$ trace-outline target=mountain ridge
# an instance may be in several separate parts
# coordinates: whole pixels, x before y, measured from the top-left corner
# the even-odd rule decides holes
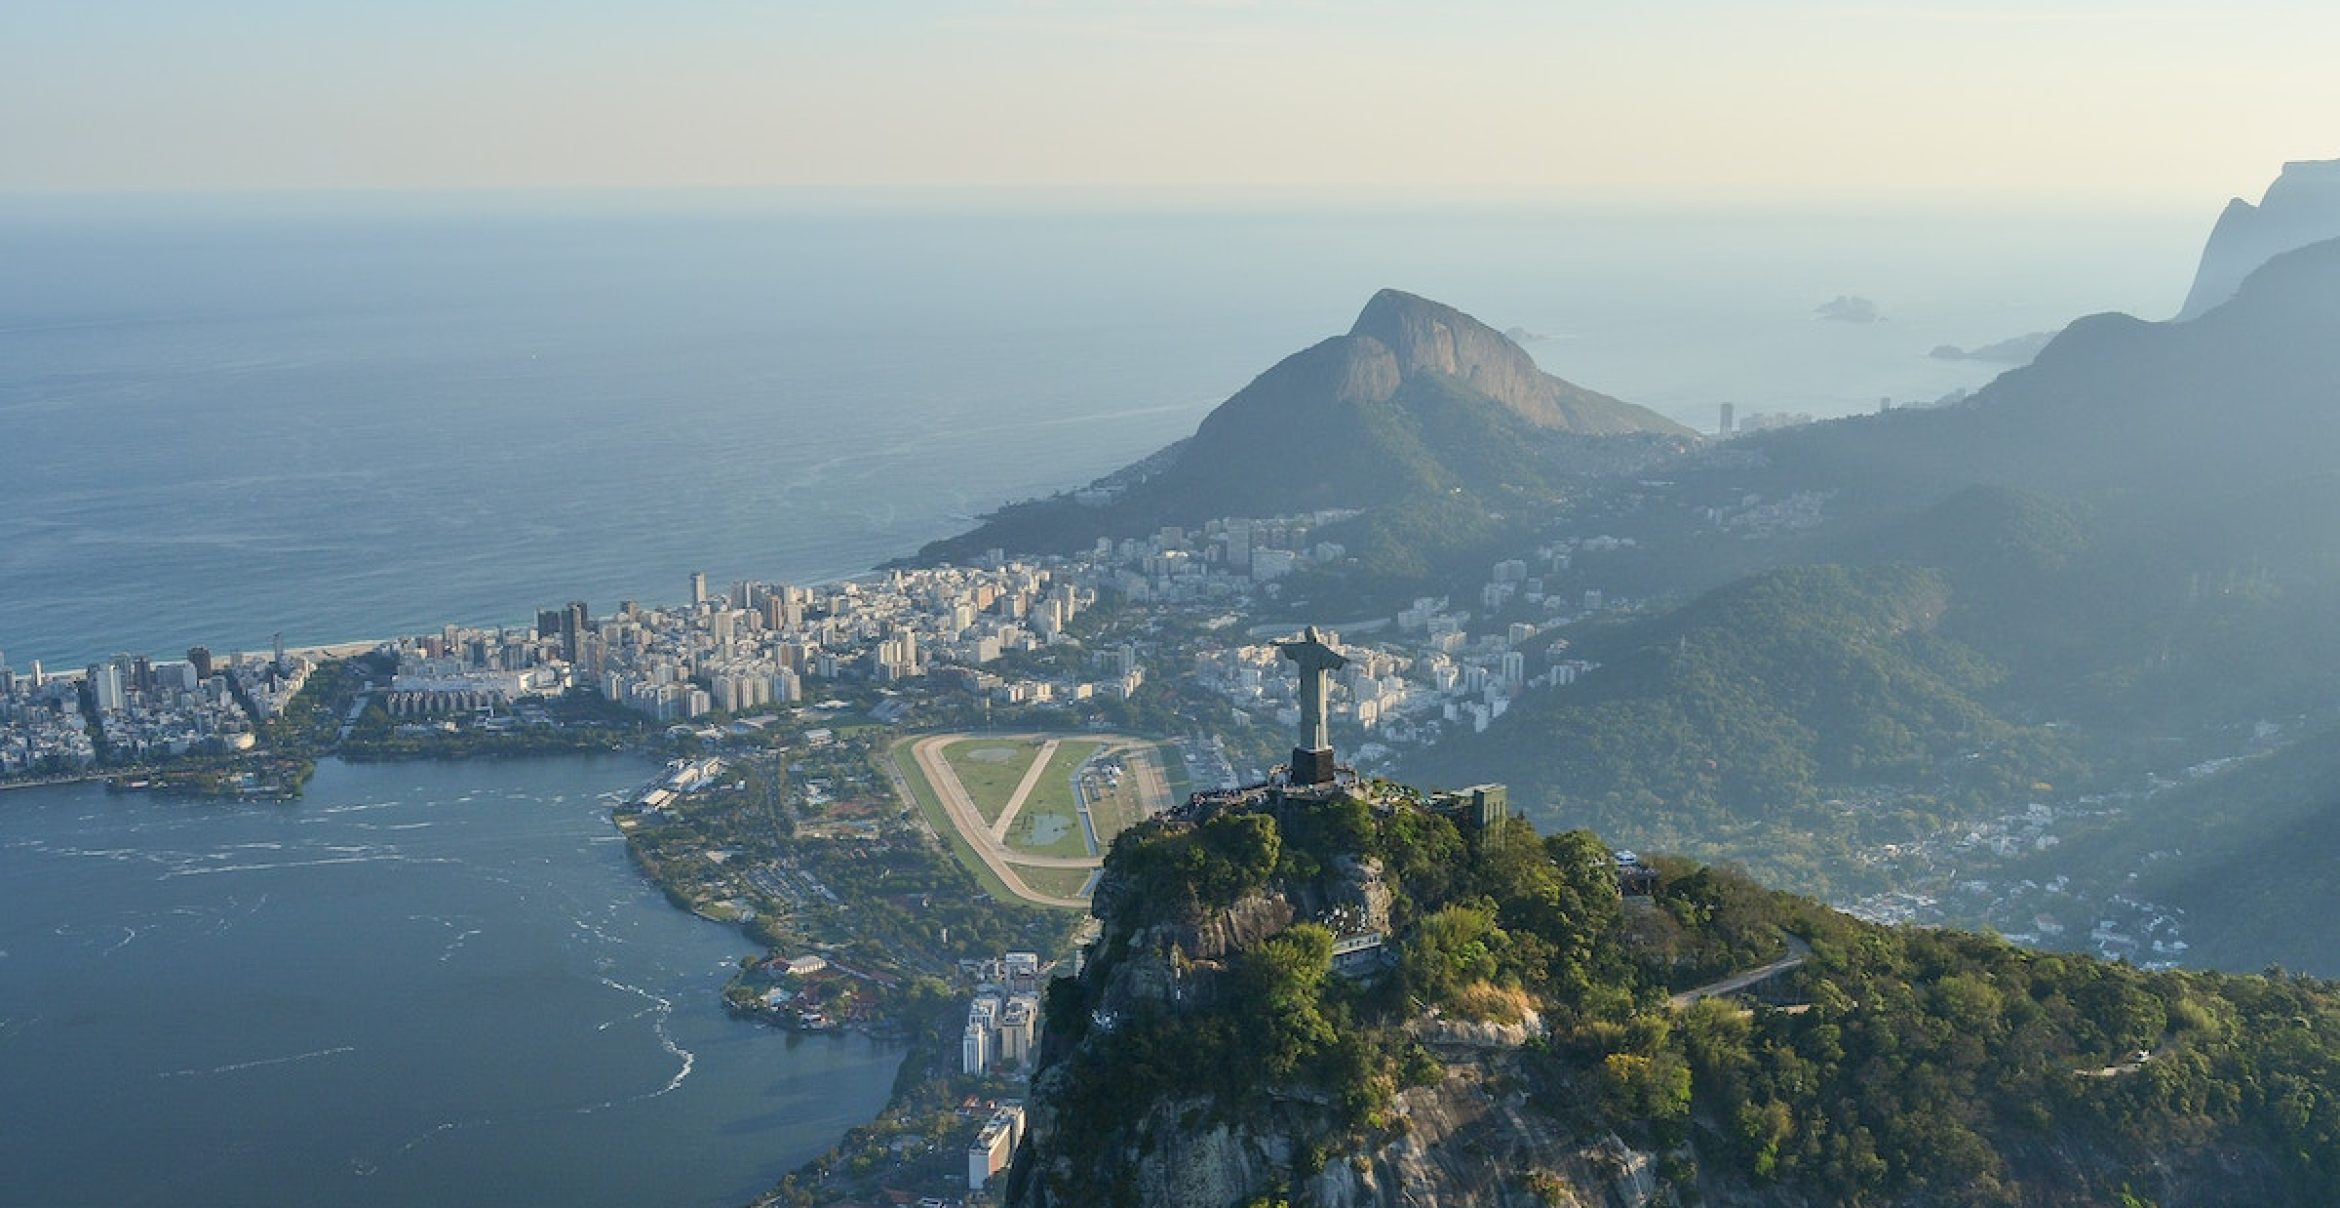
[[[2287,162],[2256,205],[2236,196],[2225,205],[2206,242],[2189,292],[2176,318],[2195,318],[2231,298],[2252,270],[2284,251],[2340,236],[2340,160]]]
[[[1271,516],[1334,508],[1372,508],[1457,490],[1490,498],[1512,489],[1546,491],[1567,475],[1553,461],[1568,442],[1623,437],[1695,440],[1694,432],[1658,414],[1547,374],[1512,340],[1456,308],[1387,288],[1370,298],[1348,333],[1328,338],[1281,359],[1211,411],[1172,455],[1155,454],[1152,472],[1109,475],[1104,499],[1063,496],[1002,507],[969,533],[932,543],[917,555],[923,561],[962,559],[994,547],[1024,552],[1058,552],[1087,544],[1101,535],[1126,536],[1223,516]]]
[[[1523,809],[1552,824],[1594,824],[1624,842],[1742,860],[1802,891],[1844,892],[1866,875],[1858,854],[2026,804],[2114,794],[2241,748],[2259,721],[2327,727],[2340,719],[2340,654],[2315,637],[2340,621],[2340,481],[2329,456],[2340,444],[2340,239],[2280,253],[2252,272],[2233,299],[2189,321],[2150,322],[2114,313],[2077,321],[2038,357],[1959,404],[1833,421],[1743,439],[1667,470],[1665,488],[1620,483],[1614,497],[1643,500],[1634,514],[1598,500],[1587,511],[1638,548],[1605,557],[1598,577],[1547,583],[1547,590],[1601,589],[1662,600],[1662,609],[1566,632],[1571,656],[1598,664],[1570,686],[1526,695],[1480,734],[1449,735],[1401,765],[1414,776],[1481,775],[1510,782]],[[1824,499],[1818,526],[1754,543],[1694,518],[1747,497]],[[1861,624],[1882,583],[1914,602],[1940,599],[1932,628],[1888,632]],[[2267,894],[2304,913],[2340,908],[2340,891],[2327,878],[2283,878]],[[2190,958],[2232,968],[2257,958],[2235,928],[2203,935]],[[2196,847],[2139,805],[2140,851]],[[2340,970],[2340,946],[2304,941],[2284,950],[2309,969]],[[2278,786],[2298,803],[2317,800],[2294,779],[2236,781],[2255,803]]]

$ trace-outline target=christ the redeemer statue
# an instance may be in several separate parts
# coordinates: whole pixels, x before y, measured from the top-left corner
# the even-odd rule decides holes
[[[1309,626],[1301,639],[1276,643],[1283,656],[1296,662],[1300,675],[1299,694],[1301,714],[1300,743],[1291,756],[1290,779],[1297,784],[1319,784],[1334,781],[1334,761],[1329,736],[1326,711],[1328,673],[1346,665],[1348,660],[1326,643],[1315,626]]]

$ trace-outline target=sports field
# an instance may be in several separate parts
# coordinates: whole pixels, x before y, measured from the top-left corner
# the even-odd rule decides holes
[[[1115,834],[1170,803],[1164,756],[1152,743],[1116,735],[1035,733],[1007,735],[934,734],[898,743],[891,753],[891,766],[912,802],[989,890],[1050,906],[1084,907],[1082,893]]]

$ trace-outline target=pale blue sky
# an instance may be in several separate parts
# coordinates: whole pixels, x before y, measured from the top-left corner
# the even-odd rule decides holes
[[[1080,188],[1513,201],[1896,199],[2189,203],[2258,190],[2284,159],[2340,156],[2340,5],[2256,2],[1669,2],[1626,3],[1390,2],[909,0],[5,0],[0,3],[0,191],[369,188]]]

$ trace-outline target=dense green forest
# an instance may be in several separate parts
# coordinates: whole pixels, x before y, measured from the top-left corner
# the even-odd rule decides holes
[[[1048,1070],[1038,1084],[1050,1130],[1036,1138],[1019,1203],[1131,1203],[1132,1155],[1218,1126],[1275,1134],[1290,1143],[1289,1186],[1403,1133],[1398,1096],[1448,1076],[1445,1056],[1408,1028],[1426,1017],[1532,1025],[1511,1076],[1557,1136],[1617,1135],[1659,1156],[1664,1195],[1689,1203],[1702,1185],[1776,1190],[1790,1203],[2232,1203],[2329,1203],[2340,1197],[2340,991],[2309,979],[2167,972],[2023,950],[1986,936],[1869,926],[1718,867],[1660,860],[1649,895],[1623,898],[1607,847],[1585,830],[1543,836],[1516,820],[1475,835],[1414,806],[1407,790],[1380,784],[1362,800],[1284,801],[1189,823],[1152,823],[1117,843],[1098,899],[1105,935],[1085,974],[1051,990]],[[1393,961],[1380,976],[1358,979],[1333,972],[1331,932],[1305,916],[1355,881],[1364,860],[1390,889]],[[1668,996],[1794,948],[1809,956],[1752,998]],[[1197,935],[1241,933],[1253,934],[1219,952],[1184,952]],[[1165,960],[1176,989],[1164,990],[1144,971]]]
[[[1752,577],[1666,615],[1585,638],[1572,652],[1601,664],[1575,688],[1527,696],[1489,733],[1451,738],[1409,765],[1418,778],[1460,782],[1494,773],[1542,818],[1591,827],[1637,845],[1745,850],[1821,881],[1823,858],[1863,843],[1889,841],[2065,778],[2079,769],[2069,745],[2052,729],[2007,721],[1985,702],[2007,668],[1942,632],[1955,595],[1943,573],[1911,566],[1792,567]],[[1846,802],[1865,793],[1886,806],[1859,809]],[[1887,798],[1877,785],[1908,789]]]

